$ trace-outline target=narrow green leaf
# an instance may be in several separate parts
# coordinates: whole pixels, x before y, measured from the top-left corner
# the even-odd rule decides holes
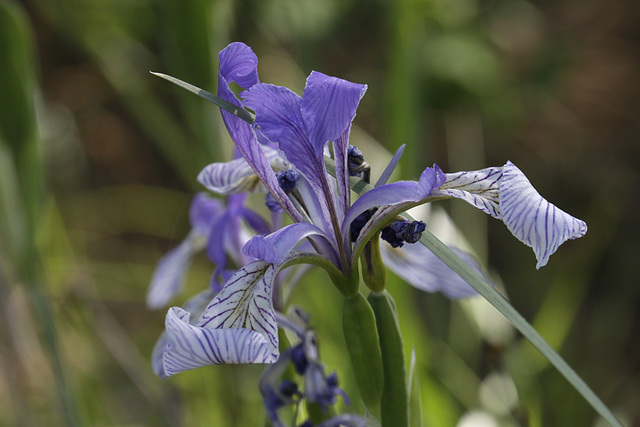
[[[162,73],[150,72],[152,74],[162,78],[195,94],[242,119],[251,124],[253,124],[254,120],[253,116],[247,111],[209,92],[171,76]]]

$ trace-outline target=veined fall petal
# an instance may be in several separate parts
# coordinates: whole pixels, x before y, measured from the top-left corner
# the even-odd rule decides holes
[[[399,248],[393,248],[387,244],[380,244],[381,254],[384,262],[391,270],[408,283],[420,290],[428,292],[441,292],[450,299],[466,298],[477,294],[475,290],[432,252],[421,244],[407,244]],[[468,253],[452,248],[467,264],[484,276],[481,267],[475,258]]]
[[[209,164],[199,174],[197,178],[198,182],[205,186],[211,192],[222,195],[229,195],[243,192],[266,191],[260,179],[253,169],[244,158],[238,158],[227,162],[221,162]],[[268,146],[260,146],[264,153],[267,161],[275,171],[281,171],[288,168],[287,163],[284,159],[280,157],[278,151]]]
[[[585,222],[571,216],[546,200],[538,193],[523,173],[509,160],[502,168],[489,168],[477,171],[446,174],[447,179],[440,189],[434,192],[430,198],[452,197],[464,200],[488,214],[503,221],[511,233],[526,245],[532,247],[537,259],[536,269],[546,265],[551,254],[555,252],[559,246],[567,240],[582,237],[588,229]]]
[[[190,314],[178,307],[170,308],[166,318],[166,329],[169,342],[163,356],[165,375],[169,375],[207,365],[228,363],[233,364],[264,363],[273,363],[279,355],[278,346],[277,324],[272,299],[272,289],[278,267],[261,261],[254,261],[236,272],[227,282],[218,294],[205,309],[199,319],[193,324],[189,323]]]
[[[573,217],[550,203],[537,192],[523,173],[511,162],[507,162],[503,169],[503,176],[500,189],[500,204],[502,215],[502,219],[511,233],[526,245],[532,247],[538,261],[536,269],[546,265],[551,254],[555,252],[559,246],[567,240],[576,239],[583,236],[587,231],[587,226],[585,222]]]

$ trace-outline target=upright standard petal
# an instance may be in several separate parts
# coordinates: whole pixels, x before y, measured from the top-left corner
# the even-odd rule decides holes
[[[356,114],[356,111],[360,101],[366,92],[367,86],[350,82],[339,78],[331,77],[319,72],[313,71],[308,77],[302,98],[300,109],[310,141],[313,146],[317,158],[322,159],[323,150],[325,145],[328,141],[336,141],[349,127]]]
[[[212,364],[224,364],[273,363],[278,357],[278,345],[277,324],[272,299],[272,287],[278,267],[261,261],[254,261],[236,272],[206,308],[195,324],[189,324],[189,313],[177,307],[170,308],[166,318],[166,328],[169,341],[163,357],[165,374],[169,376],[182,371]]]
[[[303,218],[279,186],[274,172],[269,161],[265,155],[251,125],[226,110],[221,110],[222,117],[226,127],[238,151],[278,202],[294,221],[302,222]],[[243,88],[247,89],[259,83],[257,72],[257,58],[248,46],[241,43],[233,43],[220,53],[219,57],[220,61],[218,89],[218,96],[236,105],[240,108],[245,108],[229,86],[233,82],[237,83]]]
[[[536,269],[546,265],[551,254],[555,252],[559,246],[567,240],[580,238],[587,232],[587,226],[585,222],[573,217],[542,198],[522,172],[510,162],[503,167],[503,176],[500,188],[500,206],[503,220],[510,232],[522,242],[533,248],[537,261]]]

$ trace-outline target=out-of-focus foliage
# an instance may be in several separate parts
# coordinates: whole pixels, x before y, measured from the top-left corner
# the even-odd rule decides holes
[[[352,139],[375,164],[376,140],[391,151],[406,142],[402,176],[413,179],[421,168],[436,161],[445,171],[479,169],[513,160],[546,198],[589,223],[589,233],[577,243],[564,245],[545,268],[536,272],[530,250],[514,242],[502,227],[462,204],[451,204],[449,212],[513,303],[629,426],[640,421],[639,270],[640,232],[636,195],[640,193],[640,103],[639,6],[634,1],[418,0],[240,0],[58,0],[4,1],[0,7],[0,100],[0,296],[3,304],[0,349],[0,425],[79,421],[87,425],[263,425],[264,417],[257,384],[261,366],[225,366],[204,368],[162,381],[154,377],[148,362],[152,347],[163,326],[164,312],[149,312],[144,305],[146,288],[157,259],[186,235],[188,203],[197,186],[195,176],[205,164],[231,156],[231,143],[213,106],[150,75],[149,70],[169,73],[215,93],[217,54],[229,41],[242,40],[258,52],[261,80],[302,90],[305,76],[313,69],[370,85],[357,117]],[[390,290],[397,302],[408,356],[415,347],[424,425],[465,425],[488,415],[503,425],[593,425],[595,413],[547,363],[478,299],[454,304],[439,295],[421,294],[392,277]],[[297,288],[293,301],[307,308],[321,341],[321,352],[328,369],[337,369],[358,408],[339,323],[340,298],[321,271],[315,271]],[[208,284],[212,266],[204,257],[196,259],[188,279],[188,296]]]

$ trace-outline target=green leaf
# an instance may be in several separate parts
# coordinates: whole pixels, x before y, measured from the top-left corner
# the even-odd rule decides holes
[[[222,108],[251,124],[253,124],[254,120],[253,116],[247,111],[209,92],[171,76],[161,73],[151,72],[151,74],[158,76],[183,88]]]

